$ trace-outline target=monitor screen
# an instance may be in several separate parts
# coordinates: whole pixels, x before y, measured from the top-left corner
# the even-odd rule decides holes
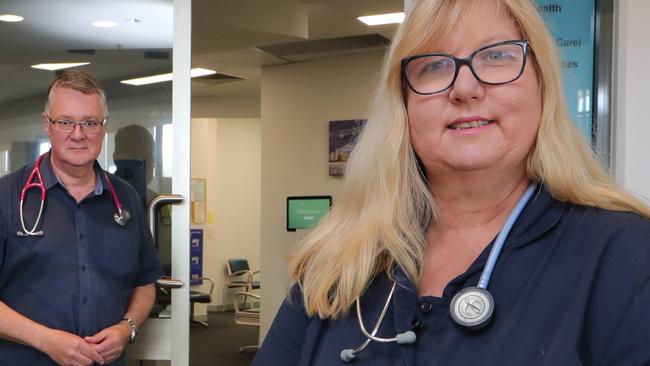
[[[316,226],[320,220],[329,210],[332,200],[332,196],[301,196],[299,197],[287,197],[287,231],[294,231],[297,229],[307,229]]]

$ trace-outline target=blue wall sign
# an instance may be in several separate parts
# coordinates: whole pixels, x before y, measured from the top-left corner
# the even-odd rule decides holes
[[[591,143],[592,135],[592,116],[593,97],[595,93],[593,89],[595,30],[595,0],[559,0],[553,1],[537,0],[538,8],[540,13],[546,22],[556,42],[561,54],[563,68],[564,90],[569,111],[581,132]]]
[[[191,229],[190,236],[190,285],[199,285],[204,282],[200,279],[203,275],[202,269],[203,259],[203,229]]]

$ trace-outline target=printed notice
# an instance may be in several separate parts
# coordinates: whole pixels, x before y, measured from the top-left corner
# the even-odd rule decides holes
[[[591,142],[592,123],[593,87],[594,62],[595,0],[561,0],[551,1],[537,0],[538,10],[546,21],[560,51],[562,60],[565,96],[569,110],[582,133]]]

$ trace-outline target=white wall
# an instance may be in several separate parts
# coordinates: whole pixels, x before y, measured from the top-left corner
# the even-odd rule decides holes
[[[202,228],[204,232],[203,275],[214,280],[215,286],[212,305],[232,304],[232,292],[224,292],[225,265],[227,258],[247,258],[252,268],[260,268],[260,173],[260,119],[232,119],[194,118],[192,122],[192,156],[191,177],[206,179],[206,223],[201,225],[192,225],[193,228]],[[206,306],[197,304],[194,314],[201,315],[206,313]]]
[[[616,31],[615,37],[617,44],[614,55],[615,66],[614,79],[614,90],[615,104],[613,129],[614,153],[614,168],[617,182],[646,198],[650,198],[650,171],[648,163],[650,152],[647,141],[650,135],[650,115],[648,111],[650,76],[648,69],[650,62],[650,45],[647,39],[650,32],[650,24],[646,18],[650,12],[650,3],[646,0],[626,0],[624,1],[615,1]]]
[[[295,244],[297,233],[286,232],[286,197],[292,195],[334,195],[334,202],[342,184],[341,178],[328,177],[328,121],[335,120],[365,118],[373,84],[384,52],[376,52],[352,56],[267,68],[262,71],[261,125],[262,135],[262,246],[262,318],[261,337],[265,335],[275,314],[291,285],[285,259]]]

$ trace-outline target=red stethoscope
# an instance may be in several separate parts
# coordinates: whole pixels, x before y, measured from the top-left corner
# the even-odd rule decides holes
[[[36,231],[42,215],[42,211],[46,197],[46,190],[41,176],[40,167],[42,161],[46,154],[42,154],[38,158],[34,167],[32,170],[30,175],[22,189],[20,196],[19,212],[22,229],[17,231],[16,236],[43,236],[43,230]],[[23,212],[23,206],[27,191],[33,188],[40,189],[41,194],[39,211],[34,225],[31,230],[26,229]],[[105,177],[116,208],[114,218],[117,224],[124,226],[130,218],[130,214],[121,204],[115,191],[114,187],[109,178],[107,173],[103,171]]]

